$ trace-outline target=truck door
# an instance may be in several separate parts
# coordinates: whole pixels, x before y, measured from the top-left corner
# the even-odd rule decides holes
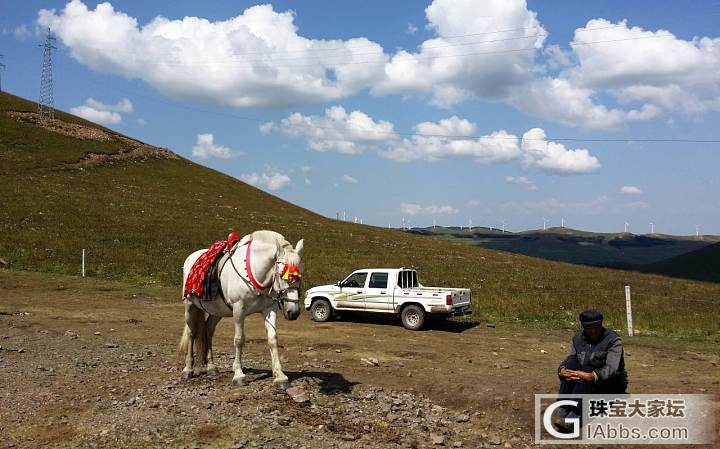
[[[356,272],[351,275],[340,284],[341,292],[336,298],[336,306],[340,309],[347,309],[360,310],[365,308],[365,291],[366,281],[368,276],[368,272]]]
[[[392,304],[393,292],[388,288],[389,278],[389,273],[386,271],[373,271],[370,275],[368,286],[366,290],[365,307],[367,311],[390,311],[392,308]]]

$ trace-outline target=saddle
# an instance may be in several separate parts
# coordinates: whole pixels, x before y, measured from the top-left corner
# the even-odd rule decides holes
[[[203,291],[202,300],[212,300],[219,296],[224,298],[221,287],[220,279],[219,276],[223,266],[230,256],[229,253],[225,253],[218,257],[217,257],[209,269],[205,277]]]
[[[219,275],[225,262],[229,257],[229,251],[232,246],[240,240],[239,234],[234,232],[229,235],[227,240],[223,240],[216,242],[204,253],[197,259],[191,268],[190,272],[184,286],[183,299],[191,295],[204,300],[211,300],[217,297],[221,292]]]

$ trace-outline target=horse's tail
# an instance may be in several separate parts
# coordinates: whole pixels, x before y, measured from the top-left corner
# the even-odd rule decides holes
[[[183,357],[186,355],[190,339],[191,331],[188,325],[185,323],[184,330],[182,336],[178,345],[177,352],[179,357]]]
[[[201,312],[196,314],[195,331],[196,335],[193,337],[191,328],[186,322],[183,333],[178,346],[178,356],[185,357],[187,353],[188,347],[192,338],[194,341],[194,352],[196,359],[204,363],[205,361],[207,349],[207,342],[205,328],[206,319],[205,314]]]

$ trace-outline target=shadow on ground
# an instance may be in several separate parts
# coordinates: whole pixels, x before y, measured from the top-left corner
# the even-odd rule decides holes
[[[343,312],[334,317],[334,321],[345,322],[350,322],[389,326],[394,326],[401,327],[402,325],[396,316],[388,314],[365,313],[359,312]],[[462,320],[444,319],[436,317],[429,317],[422,331],[429,331],[427,330],[456,333],[461,333],[465,331],[479,326],[481,322],[474,320]]]
[[[291,383],[297,380],[304,379],[312,379],[317,382],[318,388],[321,393],[326,395],[345,394],[351,392],[353,386],[359,384],[359,382],[352,382],[347,380],[342,374],[334,372],[310,371],[290,371],[284,370]],[[243,370],[246,374],[252,376],[251,382],[267,379],[272,379],[272,371],[267,369],[245,368]]]

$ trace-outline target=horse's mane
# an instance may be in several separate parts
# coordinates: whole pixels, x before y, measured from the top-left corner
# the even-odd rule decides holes
[[[292,244],[282,235],[274,231],[264,230],[252,232],[252,240],[259,240],[266,243],[275,244],[278,248],[278,260],[291,264],[300,265],[300,256],[296,253]]]

